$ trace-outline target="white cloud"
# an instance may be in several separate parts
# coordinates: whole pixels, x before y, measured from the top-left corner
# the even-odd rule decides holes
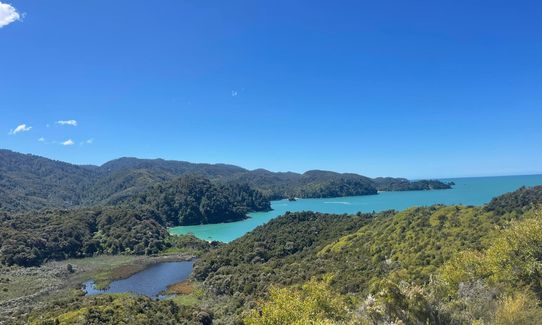
[[[45,142],[45,138],[44,137],[40,137],[38,140],[38,142]]]
[[[64,125],[77,126],[78,124],[79,123],[75,120],[60,120],[56,122],[56,123],[60,125]]]
[[[21,19],[21,16],[14,7],[9,4],[0,2],[0,28],[1,28]]]
[[[31,130],[33,128],[30,126],[25,125],[27,124],[21,124],[14,129],[10,130],[9,134],[12,135],[14,135],[21,132],[26,132]]]
[[[90,138],[86,140],[81,142],[80,143],[81,146],[85,145],[89,145],[93,143],[94,139],[92,138]]]
[[[231,96],[234,97],[238,96],[238,92],[234,90],[231,91]]]
[[[75,144],[73,143],[75,142],[71,139],[69,139],[67,140],[63,142],[62,141],[62,145],[67,146]]]

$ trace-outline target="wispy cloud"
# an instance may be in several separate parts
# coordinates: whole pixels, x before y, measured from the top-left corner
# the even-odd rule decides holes
[[[60,120],[55,123],[61,125],[77,126],[78,124],[78,122],[77,121],[72,119],[73,120]]]
[[[21,14],[19,14],[15,8],[9,4],[0,2],[0,28],[1,28],[21,19]]]
[[[69,139],[65,141],[61,143],[61,144],[65,146],[69,146],[74,144],[74,141],[71,139]]]
[[[90,138],[86,140],[81,142],[80,143],[81,146],[85,145],[89,145],[93,143],[94,139],[92,138]]]
[[[231,96],[233,97],[237,97],[238,96],[238,92],[236,90],[232,90],[231,92]]]
[[[40,137],[38,140],[38,142],[45,142],[45,138],[44,137]]]
[[[30,126],[25,125],[27,124],[20,124],[20,125],[16,127],[16,128],[9,131],[10,136],[11,135],[14,135],[18,133],[30,131],[33,128]]]

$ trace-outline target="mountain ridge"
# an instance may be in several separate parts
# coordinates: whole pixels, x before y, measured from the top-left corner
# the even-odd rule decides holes
[[[226,164],[193,163],[184,161],[157,159],[142,159],[131,157],[123,157],[106,162],[100,166],[88,165],[77,165],[30,154],[24,154],[0,148],[0,210],[15,211],[25,211],[51,207],[58,208],[65,208],[87,206],[99,204],[114,204],[141,193],[155,184],[172,180],[184,175],[199,175],[207,178],[213,182],[224,184],[232,183],[245,184],[261,192],[270,200],[298,197],[303,198],[316,198],[367,195],[375,194],[383,190],[412,190],[449,189],[451,185],[438,181],[411,181],[395,178],[371,178],[353,173],[340,173],[322,170],[310,170],[303,173],[287,172],[274,172],[263,169],[250,170],[237,166]]]

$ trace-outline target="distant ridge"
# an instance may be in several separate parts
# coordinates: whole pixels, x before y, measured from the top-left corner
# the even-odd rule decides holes
[[[377,194],[378,191],[446,189],[451,185],[438,181],[411,181],[401,178],[371,178],[352,173],[338,173],[330,171],[312,170],[302,174],[291,172],[273,172],[263,169],[249,170],[237,166],[225,164],[190,163],[191,162],[159,159],[142,159],[130,157],[124,157],[107,162],[100,166],[86,165],[76,165],[29,154],[23,154],[0,148],[0,210],[13,211],[22,211],[52,207],[63,208],[101,204],[114,204],[144,191],[157,183],[168,181],[184,175],[199,175],[207,178],[213,182],[246,184],[260,191],[269,199],[281,199],[290,197],[313,198],[335,197]]]

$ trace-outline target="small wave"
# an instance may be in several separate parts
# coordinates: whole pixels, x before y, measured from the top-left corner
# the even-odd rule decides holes
[[[328,202],[322,202],[325,204],[337,204],[350,205],[353,203],[341,201],[337,201],[333,202],[334,201],[330,201]]]

